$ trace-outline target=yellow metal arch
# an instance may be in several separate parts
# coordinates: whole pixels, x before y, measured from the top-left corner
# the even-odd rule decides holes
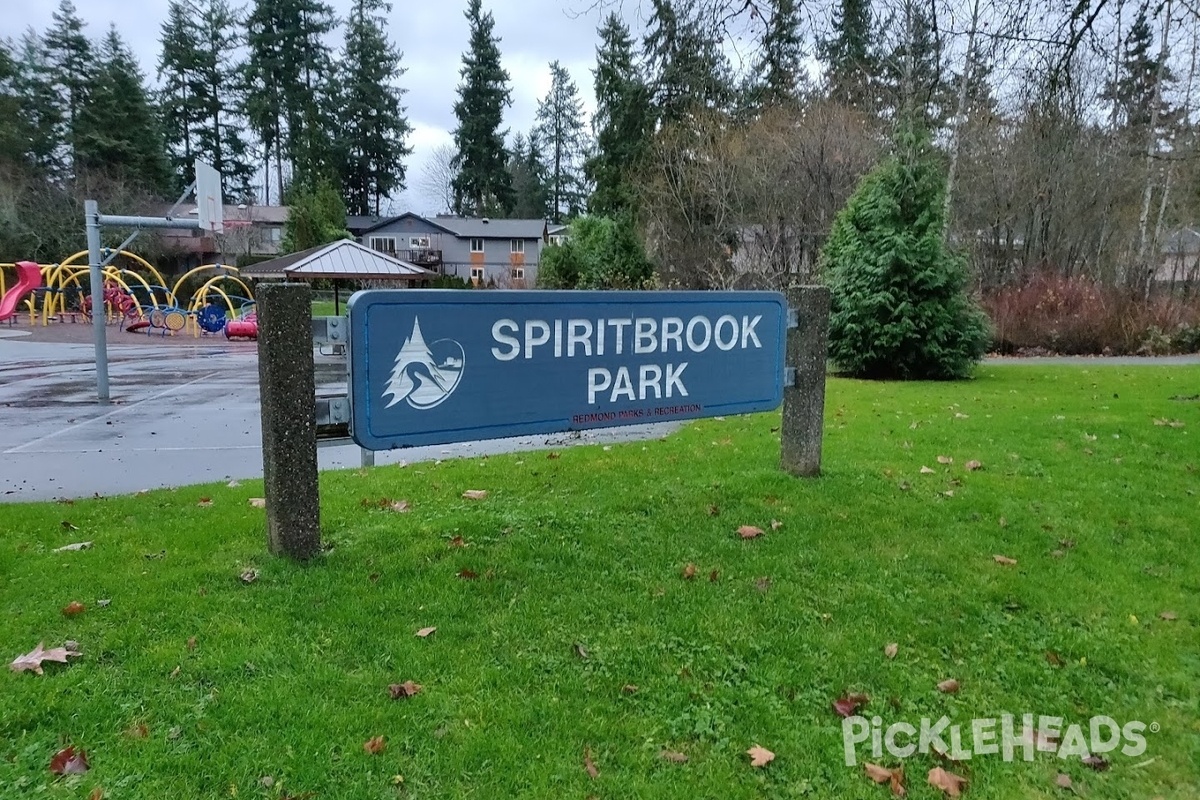
[[[184,273],[176,282],[172,288],[172,294],[178,296],[179,291],[185,281],[191,276],[202,271],[209,270],[221,270],[223,275],[227,275],[232,272],[231,278],[237,275],[241,271],[237,268],[220,264],[208,264],[196,267]]]

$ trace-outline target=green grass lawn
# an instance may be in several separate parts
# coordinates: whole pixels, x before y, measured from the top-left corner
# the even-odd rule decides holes
[[[312,303],[312,311],[311,315],[314,317],[331,316],[335,315],[333,300],[314,300]],[[339,308],[340,313],[345,314],[345,298],[343,298]]]
[[[887,724],[947,716],[969,729],[971,718],[1030,713],[1084,724],[1095,714],[1156,724],[1142,756],[1109,753],[1104,773],[1050,754],[1012,763],[992,754],[947,767],[969,779],[966,798],[1057,798],[1071,795],[1053,784],[1062,771],[1086,798],[1200,798],[1200,549],[1196,537],[1200,481],[1200,368],[982,368],[976,381],[953,384],[829,383],[824,477],[805,482],[778,471],[778,414],[699,422],[663,440],[397,467],[322,475],[322,520],[329,553],[303,567],[265,555],[260,482],[158,491],[142,496],[0,507],[0,657],[77,639],[84,656],[45,672],[0,674],[0,797],[82,798],[102,786],[105,798],[437,798],[885,798],[889,792],[843,762],[841,723],[829,704],[847,690],[870,696],[862,712]],[[51,756],[67,743],[86,749],[92,769],[81,777],[56,778],[47,771]],[[937,756],[905,758],[910,798],[943,797],[925,782]],[[744,752],[756,743],[777,754],[770,766],[754,770]],[[410,680],[424,687],[412,698],[392,700],[387,686]],[[51,549],[81,539],[95,542],[90,551],[53,553]],[[741,524],[762,527],[766,535],[745,541],[734,533]],[[379,500],[409,500],[409,513],[382,510]],[[957,695],[935,689],[948,677],[962,684]],[[363,743],[378,735],[386,749],[368,755]],[[60,613],[73,600],[88,607],[74,618]],[[489,491],[484,501],[461,498],[470,488]],[[686,764],[663,759],[663,750],[686,754]],[[238,580],[247,567],[259,570],[255,583]]]

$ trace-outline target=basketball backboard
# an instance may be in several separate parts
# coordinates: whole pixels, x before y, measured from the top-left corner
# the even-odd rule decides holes
[[[210,165],[198,160],[195,163],[196,185],[196,201],[200,230],[215,234],[222,234],[224,228],[221,174]]]

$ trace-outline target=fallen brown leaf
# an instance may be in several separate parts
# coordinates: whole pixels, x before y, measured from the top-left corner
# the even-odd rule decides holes
[[[939,464],[947,465],[953,463],[953,458],[946,456],[940,455],[936,457]]]
[[[748,525],[742,525],[737,530],[738,535],[743,539],[751,539],[763,535],[764,531],[760,528]]]
[[[902,766],[892,769],[869,763],[864,763],[864,770],[867,776],[877,784],[889,783],[891,794],[895,797],[907,797],[907,791],[904,785],[904,771]]]
[[[1163,611],[1158,615],[1161,620],[1168,621],[1176,621],[1178,618],[1174,612],[1170,611]]]
[[[174,669],[169,675],[169,678],[172,679],[178,677],[181,671],[181,666],[177,665]]]
[[[886,644],[884,651],[885,656],[890,660],[894,659],[898,653],[898,643],[893,643]]]
[[[457,535],[448,541],[448,547],[460,548],[468,546],[464,539],[461,535]]]
[[[44,650],[44,642],[39,642],[36,648],[29,653],[19,656],[10,663],[10,669],[15,672],[30,670],[39,675],[44,675],[42,665],[45,662],[67,663],[68,658],[81,656],[76,646],[66,646]]]
[[[709,505],[707,509],[708,516],[714,517],[718,516],[720,513],[719,507],[715,505]]]
[[[467,580],[473,580],[479,578],[478,573],[468,568],[463,568],[457,573],[457,577]]]
[[[408,500],[399,500],[389,504],[388,508],[392,511],[398,513],[407,513],[412,508]]]
[[[599,771],[592,757],[590,748],[585,748],[584,759],[584,766],[585,770],[591,779],[595,780],[599,776]]]
[[[851,693],[842,696],[832,703],[833,710],[840,716],[846,718],[854,715],[861,706],[866,705],[869,701],[869,697],[863,693]]]
[[[1090,755],[1082,759],[1082,763],[1086,766],[1098,772],[1106,771],[1110,768],[1110,763],[1102,757],[1097,755]]]
[[[386,744],[383,736],[375,736],[365,742],[363,746],[364,750],[367,754],[374,755],[381,753],[385,749]]]
[[[415,635],[421,638],[425,638],[429,636],[435,632],[438,628],[430,626],[432,627],[425,627],[418,630]]]
[[[413,697],[423,689],[422,685],[417,684],[410,680],[406,680],[403,684],[391,684],[388,688],[390,696],[393,700]]]
[[[90,541],[74,543],[53,549],[53,552],[67,552],[80,551],[86,549],[91,548],[93,543]]]
[[[266,509],[266,498],[261,498],[255,497],[248,500],[249,505],[254,508],[261,509]]]
[[[626,684],[621,689],[622,693],[631,695],[637,693],[639,689],[638,685],[630,684]]]
[[[949,694],[957,694],[960,688],[959,682],[955,679],[947,679],[937,684],[938,691]]]
[[[139,722],[133,725],[125,731],[125,735],[129,738],[136,739],[144,739],[148,737],[149,733],[147,725]]]
[[[78,527],[67,520],[62,520],[60,524],[64,530],[72,531],[79,530]]]
[[[463,493],[462,497],[465,499],[476,500],[480,500],[485,499],[488,495],[488,490],[468,490]]]
[[[547,455],[547,459],[551,460],[555,460],[560,458],[560,454],[556,451],[552,451]]]
[[[772,520],[770,527],[772,531],[776,531],[783,527],[783,522],[778,520]]]
[[[719,571],[715,569],[710,572],[709,577],[709,581],[713,583],[718,582],[719,578]]]
[[[85,774],[90,768],[85,751],[76,749],[71,745],[57,752],[52,758],[49,767],[50,772],[58,775],[77,774]]]
[[[927,780],[930,785],[945,792],[948,797],[955,798],[960,797],[967,780],[961,776],[948,772],[939,766],[931,769],[928,774]]]
[[[1073,783],[1071,778],[1069,775],[1062,773],[1058,773],[1055,780],[1055,785],[1060,788],[1071,790],[1073,789]]]
[[[966,470],[971,471],[981,470],[983,466],[981,462],[977,460],[969,460],[964,466]]]
[[[86,606],[78,601],[72,601],[62,609],[63,615],[68,617],[75,616],[82,613],[86,610]]]
[[[200,507],[212,507],[213,503],[212,499],[208,497],[201,497],[197,504]]]
[[[888,768],[866,762],[864,765],[864,771],[868,778],[877,783],[883,783],[891,780],[892,770]]]
[[[103,800],[104,795],[104,791],[101,787],[97,786],[90,792],[88,796],[88,800]]]
[[[993,558],[996,563],[1002,565],[1009,566],[1018,564],[1016,560],[996,553]]]
[[[581,659],[586,660],[590,657],[588,649],[581,643],[577,642],[572,645],[574,653]]]
[[[999,526],[1003,528],[1007,527],[1008,523],[1006,517],[1000,517],[998,522]]]
[[[693,563],[689,562],[682,571],[682,576],[684,580],[693,580],[697,572],[697,566]]]
[[[687,763],[688,759],[687,755],[680,752],[666,750],[662,750],[659,755],[662,759],[669,762],[678,764]]]
[[[771,585],[771,579],[768,577],[760,577],[755,580],[755,588],[762,593],[766,593],[769,589]]]
[[[240,579],[243,583],[248,584],[252,583],[258,579],[259,575],[258,571],[253,568],[249,568],[242,571],[239,576]]]
[[[186,643],[186,646],[189,651],[194,651],[197,645],[197,637],[193,636],[189,637]]]
[[[1046,650],[1045,655],[1046,660],[1052,667],[1061,667],[1064,665],[1064,661],[1060,655],[1055,651],[1051,650]]]
[[[773,761],[775,757],[774,753],[756,744],[749,748],[746,752],[751,758],[750,763],[752,767],[759,768],[763,767]]]
[[[936,471],[926,466],[922,466],[919,470],[920,474],[934,474]]]

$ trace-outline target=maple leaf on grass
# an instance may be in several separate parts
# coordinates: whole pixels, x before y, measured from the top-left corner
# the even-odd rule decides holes
[[[76,749],[71,745],[55,753],[50,762],[49,770],[56,775],[85,774],[90,768],[85,751]]]
[[[685,763],[689,760],[686,754],[679,752],[664,750],[658,755],[664,760],[673,763],[680,764]]]
[[[942,790],[948,797],[955,798],[960,797],[967,782],[965,778],[947,771],[940,766],[930,769],[927,778],[928,783],[935,788]]]
[[[981,462],[977,460],[972,460],[965,463],[965,468],[969,471],[975,471],[984,468]]]
[[[1017,564],[1017,560],[1011,558],[1000,554],[996,554],[992,556],[996,563],[1005,566],[1012,566]]]
[[[868,778],[878,784],[888,783],[893,797],[905,797],[908,793],[903,783],[904,779],[904,771],[902,766],[892,769],[870,763],[864,763],[864,770]]]
[[[1100,756],[1096,755],[1090,755],[1082,759],[1082,763],[1086,766],[1096,771],[1100,772],[1105,771],[1109,768],[1110,764],[1107,760]]]
[[[926,466],[922,466],[919,470],[920,474],[934,474],[934,470]]]
[[[772,531],[776,531],[783,527],[783,522],[776,520],[772,520],[770,527]]]
[[[406,513],[411,510],[411,504],[406,500],[400,500],[390,504],[388,507],[391,511],[398,513]]]
[[[763,535],[764,531],[760,528],[748,525],[742,525],[737,530],[738,535],[743,539],[752,539]]]
[[[478,573],[468,568],[463,568],[457,573],[457,577],[466,580],[473,580],[479,577]]]
[[[426,638],[435,632],[437,628],[432,626],[430,627],[425,627],[418,630],[415,635],[421,638]]]
[[[266,509],[266,498],[251,498],[247,501],[251,507],[259,509]]]
[[[403,684],[392,684],[388,686],[389,693],[392,699],[401,699],[410,698],[414,696],[422,690],[422,685],[417,684],[410,680],[406,680]]]
[[[949,694],[954,694],[958,693],[960,686],[958,681],[954,679],[947,679],[937,684],[938,691]]]
[[[68,644],[73,646],[66,646],[44,650],[44,642],[39,642],[36,648],[29,653],[19,656],[10,663],[10,668],[15,672],[31,670],[40,675],[44,674],[42,664],[46,662],[67,663],[68,657],[80,657],[77,646],[72,642]]]
[[[79,530],[78,526],[73,524],[67,520],[63,520],[61,523],[61,527],[65,530],[72,531]]]
[[[82,613],[86,610],[86,606],[78,601],[73,601],[62,609],[62,612],[64,616],[72,617]]]
[[[85,542],[79,542],[70,544],[54,549],[53,552],[70,552],[79,551],[90,548],[94,544],[90,541]]]
[[[953,459],[954,458],[942,455],[937,456],[937,460],[939,464],[947,465],[953,463]]]
[[[1178,618],[1174,612],[1170,611],[1163,611],[1158,615],[1161,620],[1168,621],[1176,621]]]
[[[590,748],[585,748],[584,759],[584,764],[585,770],[591,779],[595,780],[599,776],[599,771],[592,757]]]
[[[869,697],[863,693],[851,693],[842,696],[832,703],[833,710],[841,717],[846,718],[854,715],[862,705],[866,705],[869,701]]]
[[[197,505],[200,507],[212,507],[213,503],[212,499],[208,497],[203,497],[199,499]]]
[[[898,643],[893,642],[886,645],[884,649],[885,657],[890,660],[894,659],[898,653]]]
[[[488,495],[488,490],[468,490],[463,493],[462,497],[465,499],[476,500],[484,500]]]
[[[765,766],[774,760],[776,754],[756,744],[746,750],[746,754],[750,756],[750,763],[752,767],[760,768]]]
[[[1071,777],[1064,773],[1058,773],[1055,780],[1055,784],[1057,787],[1069,790],[1073,790],[1073,783]]]
[[[383,736],[375,736],[366,741],[363,746],[365,752],[370,755],[375,755],[380,753],[385,749],[386,744]]]
[[[693,563],[689,562],[684,568],[682,572],[682,577],[686,580],[690,580],[694,579],[697,573],[697,566]]]

